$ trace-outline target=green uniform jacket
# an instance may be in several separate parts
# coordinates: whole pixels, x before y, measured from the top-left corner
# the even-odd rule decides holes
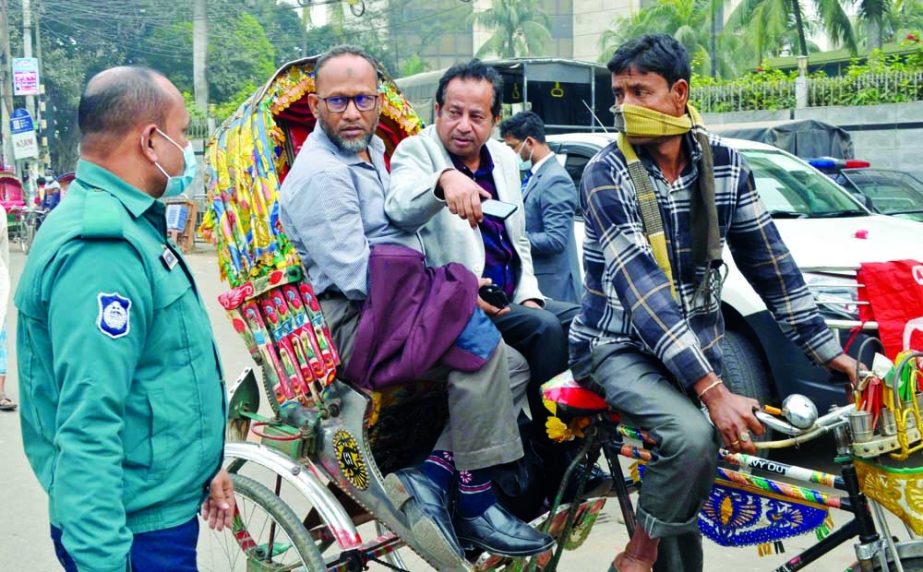
[[[19,312],[17,340],[23,441],[27,458],[49,497],[50,522],[63,530],[63,544],[81,571],[125,571],[133,535],[180,525],[194,517],[210,480],[221,465],[225,423],[225,388],[210,323],[187,264],[176,250],[167,246],[164,205],[95,164],[81,160],[67,197],[47,218],[36,237],[14,299]]]

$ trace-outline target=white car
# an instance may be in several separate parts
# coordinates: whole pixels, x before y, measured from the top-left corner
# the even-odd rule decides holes
[[[840,334],[841,341],[845,343],[851,328],[859,327],[855,273],[860,263],[905,259],[923,260],[923,223],[873,214],[838,185],[802,160],[770,145],[738,139],[724,139],[743,155],[753,171],[757,189],[812,291],[828,324]],[[845,392],[841,386],[832,383],[828,370],[813,365],[794,344],[787,339],[758,296],[733,263],[729,251],[724,249],[729,271],[722,297],[727,333],[723,347],[725,358],[724,379],[732,390],[768,402],[792,393],[806,394],[824,411],[832,404],[845,402]],[[585,165],[601,148],[612,142],[613,134],[574,133],[548,136],[548,142],[579,187]],[[869,324],[850,347],[850,353],[855,356],[863,341],[876,334]],[[575,233],[579,249],[584,237],[583,222],[579,219]],[[870,364],[871,347],[868,343],[861,359]]]

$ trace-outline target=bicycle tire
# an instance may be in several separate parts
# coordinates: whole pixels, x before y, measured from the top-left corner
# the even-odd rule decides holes
[[[268,514],[287,536],[306,570],[317,571],[327,570],[323,558],[303,524],[290,507],[278,496],[265,486],[251,478],[237,474],[231,474],[235,495],[246,498]],[[227,533],[233,535],[230,529],[226,529]]]
[[[736,394],[755,399],[761,404],[768,404],[772,402],[771,380],[766,366],[758,349],[743,333],[727,329],[722,346],[724,357],[724,372],[723,379],[728,389]],[[754,441],[768,441],[773,439],[773,431],[766,426],[763,436],[754,436]],[[770,456],[770,451],[765,449],[757,449],[757,456],[766,457]]]

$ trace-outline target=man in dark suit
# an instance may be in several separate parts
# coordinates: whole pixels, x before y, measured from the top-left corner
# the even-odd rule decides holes
[[[577,192],[572,179],[558,161],[546,142],[543,122],[538,115],[530,111],[523,111],[500,123],[500,133],[506,144],[516,152],[522,162],[521,168],[532,173],[523,190],[523,198],[527,235],[530,242],[535,276],[544,295],[555,300],[574,303],[579,303],[581,291],[581,280],[574,231],[574,218],[578,202]]]

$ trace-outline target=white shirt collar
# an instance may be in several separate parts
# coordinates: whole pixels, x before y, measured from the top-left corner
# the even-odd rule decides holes
[[[531,169],[532,175],[536,174],[539,169],[544,163],[550,159],[554,158],[555,154],[554,152],[549,152],[544,158],[537,162],[532,165]]]

